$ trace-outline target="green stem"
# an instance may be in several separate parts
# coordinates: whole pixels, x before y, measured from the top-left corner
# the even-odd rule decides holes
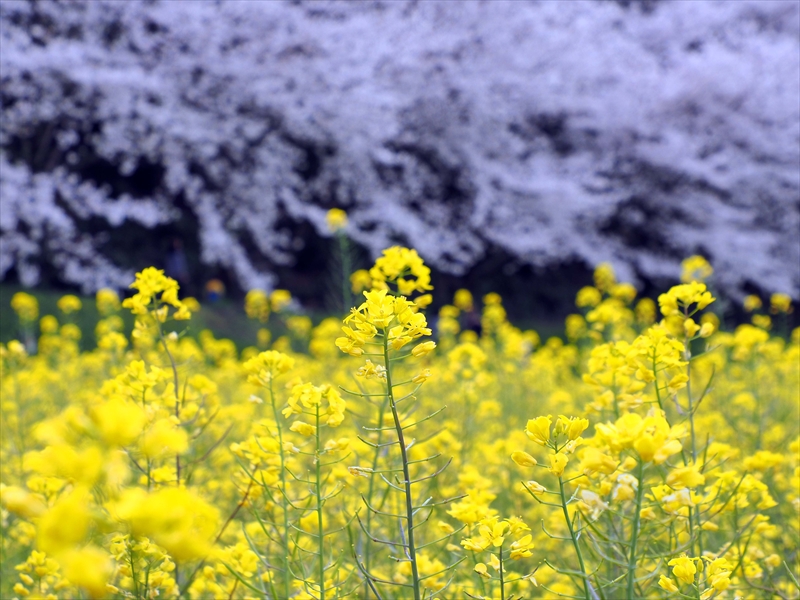
[[[627,582],[627,599],[634,599],[635,572],[636,566],[636,553],[640,524],[640,517],[644,486],[643,483],[643,462],[639,460],[637,468],[637,480],[638,484],[637,491],[635,513],[633,518],[628,565]]]
[[[503,560],[502,544],[498,552],[499,563],[500,590],[501,600],[505,600],[504,585]]]
[[[687,377],[686,388],[688,400],[688,410],[690,426],[691,442],[692,463],[696,468],[697,462],[697,454],[696,437],[694,417],[694,407],[691,389],[691,341],[686,335],[684,339],[686,366],[686,375]],[[702,547],[700,523],[700,510],[698,506],[694,511],[690,506],[688,522],[692,547],[697,543],[697,548],[694,552],[695,556],[702,556]],[[697,527],[697,534],[695,537],[695,524]]]
[[[686,335],[685,340],[685,358],[687,363],[686,368],[687,381],[686,386],[688,401],[688,410],[691,434],[691,447],[693,464],[696,464],[697,459],[696,438],[694,420],[694,416],[693,401],[691,391],[691,358],[690,341]]]
[[[658,375],[656,357],[656,349],[657,348],[653,347],[652,360],[652,368],[654,377],[654,381],[655,393],[659,407],[663,412],[663,406],[662,401],[660,395],[660,390],[658,382]]]
[[[137,600],[140,598],[137,579],[136,580],[135,563],[133,552],[132,539],[129,537],[128,542],[128,548],[129,562],[131,569],[131,576],[132,582],[134,589],[134,594]]]
[[[18,412],[16,422],[17,426],[18,448],[18,462],[19,476],[20,480],[24,480],[24,462],[23,458],[25,453],[25,439],[23,419],[24,415],[20,401],[20,396],[19,392],[20,388],[19,378],[18,375],[13,383],[14,387],[14,397],[15,406]]]
[[[175,403],[175,415],[178,420],[180,419],[179,412],[180,399],[179,398],[179,381],[176,364],[174,358],[168,348],[166,340],[163,333],[160,321],[154,317],[158,331],[160,340],[169,359],[173,375],[173,380]],[[177,453],[175,459],[176,463],[176,485],[180,487],[181,466],[180,455]]]
[[[567,501],[562,477],[559,476],[559,483],[561,506],[574,548],[579,562],[582,575],[584,594],[586,600],[593,600],[589,591],[589,584],[584,561],[580,547],[574,531],[567,507]]]
[[[323,504],[321,490],[321,459],[320,454],[321,450],[320,435],[320,407],[317,403],[315,415],[316,421],[316,431],[315,438],[316,442],[315,457],[315,476],[316,507],[318,526],[318,567],[319,589],[319,600],[325,600],[324,567],[324,553]]]
[[[377,469],[381,450],[381,445],[383,442],[383,421],[386,405],[385,399],[381,404],[377,424],[377,436],[372,465],[372,471],[370,475],[367,497],[371,506],[373,504],[374,484],[377,477],[375,473]],[[364,569],[369,572],[371,553],[367,551],[364,555]],[[372,511],[368,510],[366,514],[366,530],[370,531]],[[365,581],[364,597],[369,597],[369,582]]]
[[[281,506],[283,518],[283,526],[281,534],[283,549],[283,584],[285,597],[289,597],[290,592],[289,569],[289,543],[288,538],[289,532],[288,515],[286,479],[285,460],[285,453],[283,444],[282,429],[279,418],[275,398],[273,386],[273,378],[270,376],[268,391],[269,389],[270,399],[276,426],[278,433],[280,465],[280,476],[282,489],[281,498]]]
[[[160,321],[154,316],[161,342],[169,359],[173,375],[173,382],[175,402],[175,415],[180,423],[180,413],[179,382],[177,368],[174,358],[168,348],[166,340],[163,333]],[[181,470],[181,463],[180,454],[176,453],[175,459],[176,471],[176,486],[180,488]],[[175,565],[174,576],[175,581],[178,588],[180,587],[180,565],[177,560],[174,560]]]
[[[352,268],[350,258],[350,252],[347,235],[340,231],[337,235],[342,264],[342,301],[343,313],[347,313],[348,309],[352,305],[349,278]]]
[[[753,417],[755,422],[757,425],[757,432],[755,450],[760,450],[762,446],[763,429],[762,414],[762,402],[760,388],[755,376],[756,368],[754,357],[751,355],[748,361],[748,369],[751,381],[750,389],[754,390],[756,398],[756,406],[755,413]]]
[[[420,579],[418,569],[414,539],[413,510],[413,503],[408,459],[403,429],[401,425],[394,399],[391,377],[391,367],[389,359],[388,332],[384,330],[383,346],[387,383],[387,392],[397,434],[401,453],[404,482],[407,529],[408,558],[411,564],[413,582],[414,600],[421,600],[420,589]]]

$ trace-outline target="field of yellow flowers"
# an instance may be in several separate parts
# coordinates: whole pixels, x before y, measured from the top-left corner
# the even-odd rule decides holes
[[[464,289],[433,318],[424,311],[431,301],[430,272],[415,251],[397,246],[350,279],[361,300],[344,319],[328,318],[317,324],[288,312],[289,293],[250,291],[244,308],[253,322],[253,346],[242,349],[209,333],[186,334],[198,302],[181,296],[177,283],[153,267],[136,274],[132,296],[122,301],[110,289],[98,292],[97,349],[80,352],[75,318],[82,301],[69,295],[59,301],[59,315],[40,316],[36,298],[21,292],[12,299],[24,335],[2,347],[2,385],[0,598],[298,598],[318,598],[578,598],[590,600],[633,598],[798,598],[800,519],[800,329],[785,337],[769,333],[792,309],[790,298],[776,294],[764,307],[756,296],[746,300],[754,322],[721,332],[707,281],[712,267],[699,256],[685,260],[683,281],[652,302],[602,264],[595,273],[595,285],[580,290],[563,338],[545,339],[509,324],[500,296],[489,294],[479,303]],[[131,336],[124,334],[123,310],[136,318]],[[278,320],[289,333],[272,340],[270,325]],[[462,327],[477,312],[481,333]]]

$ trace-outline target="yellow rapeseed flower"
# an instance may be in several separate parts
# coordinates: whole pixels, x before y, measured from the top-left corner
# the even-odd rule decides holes
[[[71,295],[64,295],[57,302],[57,306],[60,311],[67,315],[82,309],[82,302],[77,296]]]
[[[62,566],[64,575],[70,583],[83,589],[88,593],[90,598],[100,599],[107,597],[106,585],[112,574],[113,567],[111,556],[105,551],[92,545],[82,547],[72,548],[58,555],[58,561]]]
[[[658,585],[663,589],[671,593],[679,593],[679,588],[672,579],[662,574],[659,578]]]
[[[39,310],[38,300],[33,296],[24,292],[16,292],[11,299],[11,307],[17,314],[20,320],[24,323],[33,323],[38,318]]]
[[[781,293],[774,293],[770,299],[770,311],[774,314],[781,313],[785,313],[787,314],[793,312],[792,301],[789,295]]]
[[[525,431],[527,437],[536,443],[542,446],[546,446],[550,438],[550,431],[552,423],[552,420],[550,416],[541,416],[534,419],[528,420]]]
[[[673,574],[680,580],[687,584],[693,584],[698,569],[696,565],[697,563],[702,569],[702,561],[698,558],[691,558],[684,555],[673,559],[668,562],[669,566],[673,567]]]
[[[247,292],[245,299],[245,311],[248,317],[252,319],[256,319],[262,322],[267,322],[270,312],[270,306],[269,299],[266,293],[261,290],[255,289]]]
[[[108,316],[117,312],[120,308],[120,301],[119,296],[116,291],[108,288],[102,288],[96,292],[96,306],[100,315],[104,316]]]
[[[332,208],[326,214],[326,224],[330,232],[336,233],[346,228],[348,221],[347,215],[345,211],[337,208]]]
[[[512,460],[518,465],[524,467],[533,467],[538,464],[535,458],[529,454],[523,451],[516,451],[511,454]]]
[[[694,281],[703,282],[713,274],[713,269],[709,262],[703,257],[699,255],[696,255],[686,258],[682,263],[681,283],[689,283]]]
[[[554,453],[549,456],[550,464],[551,462],[550,472],[557,477],[561,477],[567,464],[569,459],[564,453],[558,452],[559,453]]]
[[[142,431],[147,418],[143,409],[138,405],[119,397],[112,397],[107,401],[92,407],[90,412],[93,420],[98,429],[101,437],[106,444],[124,447],[136,440]]]

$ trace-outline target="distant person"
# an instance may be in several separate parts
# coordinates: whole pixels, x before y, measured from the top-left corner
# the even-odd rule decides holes
[[[225,293],[225,287],[222,281],[216,278],[210,280],[206,283],[205,290],[207,300],[211,303],[215,303],[223,297]]]
[[[184,295],[189,295],[190,278],[187,260],[182,241],[178,238],[174,238],[172,242],[172,247],[166,256],[165,275],[178,281]]]

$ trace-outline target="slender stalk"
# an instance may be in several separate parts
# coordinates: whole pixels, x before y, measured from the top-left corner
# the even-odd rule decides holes
[[[285,596],[288,598],[290,593],[289,570],[289,542],[288,538],[289,534],[288,513],[287,498],[285,460],[285,451],[283,445],[282,428],[280,424],[273,386],[273,377],[270,377],[268,389],[275,422],[278,433],[280,466],[280,476],[282,489],[281,498],[281,507],[283,519],[283,525],[281,533],[281,540],[283,547],[283,584]]]
[[[146,599],[149,595],[149,577],[152,564],[148,561],[147,568],[145,572],[144,589],[144,596]]]
[[[652,356],[652,367],[654,378],[654,385],[656,397],[659,407],[663,412],[663,405],[660,394],[660,390],[658,380],[658,375],[656,357],[656,349],[657,348],[653,347]]]
[[[756,405],[753,417],[754,421],[757,425],[757,433],[755,443],[755,450],[760,450],[762,447],[763,427],[762,416],[762,401],[759,384],[755,375],[756,371],[756,367],[753,355],[751,354],[748,361],[747,367],[750,374],[750,389],[754,390],[756,399]]]
[[[134,590],[134,594],[137,600],[140,598],[139,593],[138,583],[136,577],[135,564],[132,541],[129,537],[128,542],[128,546],[129,562],[131,570],[131,577]]]
[[[370,475],[367,497],[371,505],[373,501],[374,486],[377,476],[375,473],[378,467],[378,462],[381,450],[381,445],[383,442],[383,421],[386,405],[385,399],[381,404],[377,424],[378,430],[372,465],[372,471]],[[366,530],[370,531],[372,511],[367,510],[365,517]],[[364,568],[369,573],[371,553],[366,552],[364,556]],[[368,597],[369,589],[369,580],[365,580],[364,597]]]
[[[319,589],[319,600],[325,600],[324,567],[324,546],[323,513],[322,509],[323,505],[321,490],[321,464],[320,454],[321,450],[320,435],[320,407],[317,403],[315,414],[316,423],[315,421],[316,430],[315,439],[316,443],[315,456],[315,483],[316,505],[318,532],[317,543],[318,541],[318,567]]]
[[[160,340],[169,359],[173,375],[173,382],[175,402],[175,415],[180,423],[180,412],[179,383],[177,368],[174,358],[169,350],[165,337],[164,337],[160,321],[154,316],[158,331]],[[176,453],[175,459],[176,471],[176,486],[180,488],[181,470],[181,463],[180,454]],[[176,586],[180,587],[180,566],[177,560],[174,560],[175,566],[174,575]]]
[[[697,460],[696,437],[695,430],[693,401],[691,391],[691,359],[690,340],[686,335],[684,343],[685,347],[684,355],[686,362],[686,373],[687,379],[686,386],[688,401],[688,410],[691,434],[691,445],[693,465]]]
[[[337,234],[342,265],[342,307],[343,313],[347,313],[348,309],[352,304],[349,280],[352,267],[350,257],[350,250],[347,235],[340,231]]]
[[[638,481],[637,491],[635,513],[633,517],[633,522],[631,534],[630,551],[628,562],[627,583],[627,594],[626,598],[630,599],[634,598],[635,573],[636,565],[636,553],[640,524],[640,516],[643,497],[643,462],[639,460],[637,468],[637,483]]]
[[[501,544],[498,555],[499,561],[499,566],[500,588],[500,592],[501,600],[505,600],[504,584],[505,584],[504,580],[503,565],[503,549]]]
[[[25,453],[25,440],[23,420],[24,412],[21,410],[23,405],[21,404],[19,392],[20,388],[19,377],[15,377],[13,382],[14,394],[14,402],[18,412],[16,422],[16,431],[18,439],[18,451],[17,455],[18,461],[18,476],[21,481],[24,477],[24,462],[23,458]]]
[[[176,418],[180,419],[179,409],[180,401],[178,392],[179,388],[179,382],[176,364],[174,358],[168,348],[167,343],[162,330],[161,324],[158,319],[154,316],[158,331],[160,340],[169,359],[173,375],[173,380],[175,403],[175,414]],[[180,455],[177,453],[175,458],[176,464],[176,485],[180,487],[181,466]]]
[[[688,413],[690,425],[692,463],[696,468],[697,460],[697,454],[696,437],[694,417],[694,408],[691,387],[691,341],[687,335],[685,335],[684,342],[685,347],[684,356],[686,363],[686,374],[687,378],[686,387],[688,402]],[[700,511],[699,507],[694,510],[690,507],[688,520],[692,547],[697,543],[697,548],[694,552],[695,556],[702,556],[702,545],[700,524]],[[695,537],[695,520],[697,528],[697,534]]]
[[[593,600],[589,591],[589,584],[584,561],[580,547],[574,531],[567,507],[567,501],[562,477],[559,476],[560,501],[565,520],[579,561],[582,578],[585,600]]]
[[[401,425],[393,394],[391,375],[391,365],[389,360],[388,331],[384,330],[383,341],[383,347],[387,384],[387,392],[400,447],[404,480],[404,490],[406,509],[408,557],[411,564],[414,596],[414,600],[421,600],[420,589],[420,580],[416,556],[416,551],[414,539],[413,508],[413,501],[411,491],[411,482],[408,459],[403,429]]]

